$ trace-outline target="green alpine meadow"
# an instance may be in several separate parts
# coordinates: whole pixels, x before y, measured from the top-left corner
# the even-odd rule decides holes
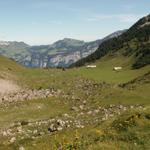
[[[133,2],[121,2],[118,0],[113,0],[109,2],[96,0],[95,2],[85,1],[75,1],[63,0],[49,1],[47,0],[39,1],[28,0],[24,2],[17,0],[11,1],[7,0],[0,3],[2,6],[1,14],[7,10],[5,17],[1,18],[2,22],[2,26],[0,30],[0,150],[150,150],[150,15],[147,8],[150,3],[144,0],[143,3],[138,0],[136,4]],[[101,33],[100,39],[96,36]],[[52,44],[47,44],[49,39]],[[55,38],[60,39],[55,42]],[[4,32],[7,35],[3,36]],[[65,38],[69,36],[72,38]]]

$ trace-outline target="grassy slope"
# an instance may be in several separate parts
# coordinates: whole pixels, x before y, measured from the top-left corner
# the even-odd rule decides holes
[[[132,63],[132,58],[129,57],[129,58],[119,55],[120,56],[111,57],[113,56],[107,56],[103,58],[99,61],[96,62],[97,68],[95,69],[86,69],[86,67],[81,67],[83,68],[79,69],[80,74],[84,76],[85,77],[96,80],[97,81],[105,81],[111,83],[119,83],[126,82],[130,80],[147,72],[148,69],[150,69],[150,67],[148,66],[138,70],[132,70],[130,66],[131,61]],[[114,71],[113,72],[113,68],[117,66],[122,66],[123,68],[124,69],[118,72]]]
[[[14,73],[17,72],[23,68],[24,67],[22,67],[16,63],[16,62],[6,58],[7,57],[0,56],[0,70],[3,71],[7,72],[8,70],[8,68],[14,69],[13,70]]]
[[[78,98],[79,96],[82,100],[86,100],[88,107],[92,108],[96,108],[98,106],[110,104],[116,104],[120,103],[125,104],[144,104],[149,110],[150,104],[149,98],[150,96],[149,89],[150,91],[150,84],[142,84],[138,85],[135,89],[129,90],[125,88],[121,88],[115,85],[122,83],[125,83],[145,74],[150,70],[150,66],[145,67],[141,69],[135,70],[131,70],[129,65],[132,60],[122,56],[114,57],[107,56],[100,61],[96,62],[98,68],[92,69],[87,69],[83,67],[82,68],[72,69],[64,71],[55,69],[46,70],[38,69],[26,69],[7,59],[3,57],[0,57],[0,67],[1,77],[6,78],[10,77],[16,80],[22,85],[26,84],[27,88],[47,88],[52,87],[63,90],[66,93],[73,95]],[[126,147],[129,149],[144,149],[144,146],[147,148],[150,141],[146,141],[144,145],[139,143],[143,141],[134,140],[137,136],[144,137],[149,135],[147,129],[149,125],[149,120],[144,118],[145,119],[139,119],[136,128],[134,125],[131,129],[127,130],[126,140],[117,139],[125,136],[123,131],[119,132],[115,130],[110,129],[109,133],[105,132],[105,126],[112,127],[113,120],[108,121],[103,124],[94,126],[90,126],[84,129],[80,130],[69,129],[68,131],[63,131],[54,135],[45,135],[34,140],[28,139],[22,140],[18,140],[15,145],[10,145],[4,144],[5,139],[1,138],[2,144],[0,141],[0,149],[6,150],[10,149],[18,149],[18,146],[21,145],[30,150],[35,149],[39,150],[44,149],[56,149],[57,143],[61,143],[65,146],[67,145],[64,141],[71,145],[77,144],[78,148],[76,149],[87,149],[91,150],[104,148],[105,149],[126,149]],[[42,119],[49,119],[49,118],[61,115],[62,113],[66,113],[71,114],[70,108],[75,105],[81,105],[76,101],[75,101],[70,97],[69,101],[64,101],[64,98],[60,97],[58,99],[54,98],[50,98],[46,100],[34,100],[27,102],[23,102],[15,104],[8,105],[7,107],[0,109],[0,128],[7,127],[15,121],[28,120],[36,121]],[[91,88],[92,85],[96,83],[97,84],[105,81],[110,85],[106,88]],[[123,70],[119,72],[114,72],[113,69],[114,66],[123,66]],[[129,117],[127,116],[133,114],[129,112],[128,114],[124,114],[124,117]],[[86,94],[86,92],[91,92],[89,97]],[[90,82],[89,86],[83,81]],[[89,89],[88,91],[83,88],[87,86]],[[74,141],[76,136],[78,136],[78,140]],[[105,137],[102,141],[100,140],[103,136]],[[136,148],[135,143],[139,142]],[[41,110],[37,110],[40,105]],[[130,130],[134,130],[131,135]],[[85,143],[91,142],[90,145]],[[144,126],[142,122],[146,122]],[[7,74],[9,76],[4,76]],[[113,139],[110,137],[114,137]]]
[[[57,116],[68,111],[68,108],[59,101],[57,99],[51,98],[52,99],[44,100],[40,99],[35,101],[36,100],[34,100],[27,102],[22,102],[16,105],[17,104],[13,105],[13,104],[10,105],[6,108],[1,107],[0,114],[0,128],[7,127],[5,126],[9,125],[14,122],[26,120],[28,121],[32,121],[45,119]],[[39,108],[40,106],[40,110]]]
[[[11,79],[16,80],[17,78],[17,76],[16,75],[20,72],[22,72],[26,70],[25,68],[19,65],[15,62],[2,56],[0,56],[0,78]]]

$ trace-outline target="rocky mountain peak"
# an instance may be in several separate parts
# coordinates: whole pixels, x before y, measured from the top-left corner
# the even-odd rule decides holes
[[[65,38],[63,39],[58,41],[51,45],[50,46],[50,47],[57,48],[66,47],[70,47],[71,46],[72,47],[81,46],[86,43],[83,42],[85,41],[82,41],[74,39],[69,38]]]
[[[3,46],[8,46],[10,43],[7,41],[0,41],[0,45]]]

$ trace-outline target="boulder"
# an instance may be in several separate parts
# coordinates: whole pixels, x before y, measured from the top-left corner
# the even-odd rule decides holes
[[[10,143],[14,143],[16,140],[15,136],[14,138],[13,136],[10,140]]]
[[[26,149],[22,146],[20,146],[18,150],[24,150]]]

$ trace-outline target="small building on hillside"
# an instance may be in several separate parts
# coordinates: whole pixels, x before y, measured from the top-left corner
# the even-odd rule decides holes
[[[94,65],[87,65],[86,68],[96,68],[98,66]]]
[[[113,70],[116,71],[122,70],[122,67],[114,67]]]

